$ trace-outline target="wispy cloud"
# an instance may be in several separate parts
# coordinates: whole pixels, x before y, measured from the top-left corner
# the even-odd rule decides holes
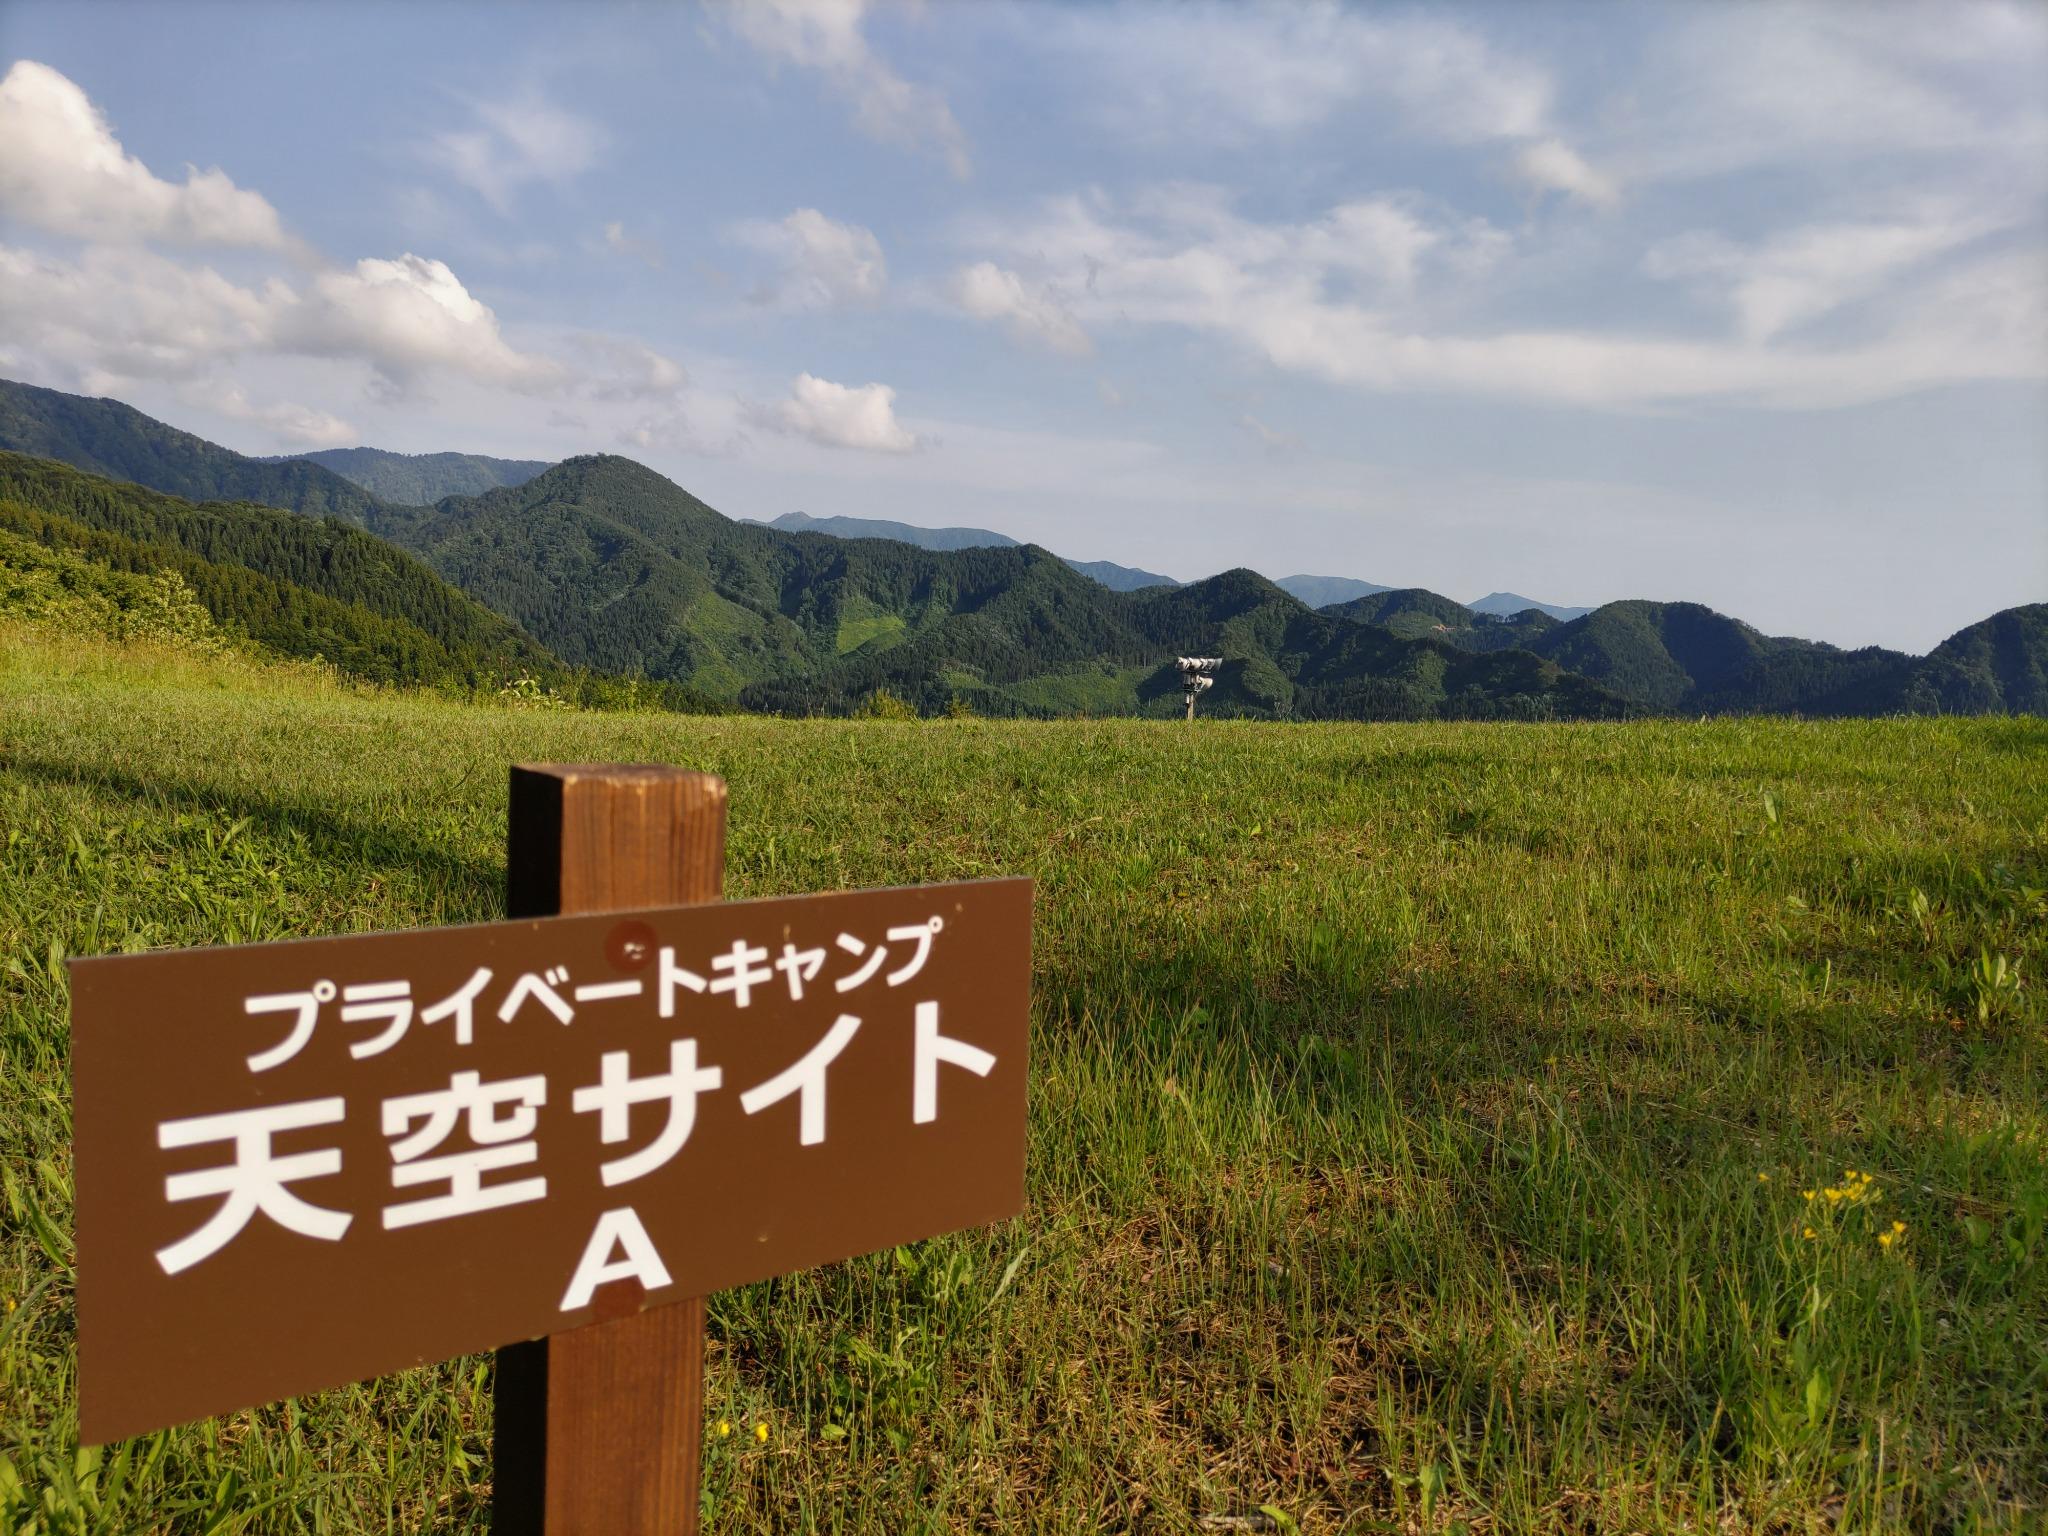
[[[268,431],[276,440],[292,447],[327,448],[359,444],[363,437],[356,425],[325,411],[289,401],[253,401],[242,386],[221,378],[190,383],[179,391],[182,399],[236,421],[254,424]]]
[[[1995,254],[1900,290],[1860,333],[1797,346],[1779,335],[1798,319],[1912,273],[1910,256],[1957,245],[1942,234],[1905,235],[1867,249],[1838,232],[1808,232],[1767,248],[1747,265],[1740,250],[1707,241],[1665,250],[1655,268],[1666,274],[1720,275],[1744,306],[1746,332],[1725,340],[1683,339],[1646,328],[1476,327],[1439,296],[1479,281],[1505,258],[1513,243],[1493,227],[1399,203],[1346,205],[1305,223],[1264,223],[1240,216],[1223,200],[1180,188],[1120,205],[1100,196],[1057,198],[1014,226],[982,223],[971,232],[1070,297],[1076,322],[1089,326],[1168,326],[1223,339],[1282,371],[1353,388],[1488,395],[1608,408],[1640,408],[1686,401],[1731,400],[1804,408],[1880,399],[1955,380],[2048,377],[2048,338],[2042,333],[2043,282],[2027,254]]]
[[[602,230],[606,248],[614,252],[632,257],[657,271],[665,265],[665,253],[659,243],[648,238],[629,234],[623,221],[615,220],[607,223]]]
[[[1017,273],[985,260],[958,269],[946,285],[946,295],[956,307],[976,319],[1003,321],[1015,338],[1069,355],[1082,356],[1094,350],[1088,334],[1049,283],[1027,283]]]
[[[435,134],[421,147],[426,159],[475,192],[500,214],[509,214],[519,189],[534,182],[562,183],[591,168],[606,140],[603,130],[594,121],[551,102],[535,90],[511,99],[470,101],[471,125]]]
[[[754,289],[755,302],[804,309],[870,306],[881,300],[889,281],[882,247],[873,232],[861,225],[837,222],[813,208],[798,208],[779,221],[750,220],[737,223],[727,231],[730,241],[769,257],[777,270]]]
[[[1515,173],[1538,191],[1555,191],[1575,200],[1600,208],[1612,208],[1620,199],[1621,187],[1614,177],[1596,170],[1576,151],[1558,139],[1546,138],[1526,145],[1516,153],[1513,162]]]
[[[934,89],[907,81],[871,48],[861,27],[868,7],[864,0],[733,0],[720,8],[734,32],[771,60],[818,72],[852,107],[857,128],[871,139],[940,155],[956,177],[965,178],[972,172],[966,138],[944,97]]]

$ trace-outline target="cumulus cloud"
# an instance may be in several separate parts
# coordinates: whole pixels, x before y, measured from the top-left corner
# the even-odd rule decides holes
[[[536,181],[565,182],[590,167],[606,139],[596,123],[546,100],[535,92],[507,102],[472,102],[473,126],[434,135],[422,148],[427,159],[476,192],[499,213],[508,213],[519,188]]]
[[[794,379],[789,398],[755,410],[755,421],[767,429],[803,437],[823,446],[893,454],[908,453],[920,446],[919,436],[900,425],[894,415],[894,389],[879,382],[849,387],[805,373]]]
[[[777,275],[756,289],[755,301],[808,309],[871,305],[879,301],[887,287],[887,269],[880,243],[869,229],[856,224],[838,222],[811,208],[798,208],[780,221],[746,221],[732,226],[727,235],[735,243],[764,254],[777,263]]]
[[[208,245],[282,251],[297,249],[272,205],[258,194],[237,187],[222,170],[187,167],[183,184],[162,180],[122,147],[103,115],[73,81],[49,66],[21,59],[0,80],[0,212],[57,234],[97,241],[121,243],[151,240],[190,246]]]
[[[0,326],[47,369],[66,377],[193,379],[214,376],[220,366],[242,357],[309,356],[367,366],[389,396],[403,394],[428,375],[439,374],[527,394],[577,395],[603,401],[672,400],[687,382],[674,361],[633,338],[581,333],[568,337],[565,357],[523,349],[507,341],[491,308],[475,297],[445,263],[409,253],[319,273],[299,289],[276,277],[245,287],[206,267],[189,267],[152,252],[130,247],[89,247],[76,261],[0,246]]]
[[[513,348],[503,338],[495,312],[471,294],[445,262],[407,253],[395,259],[364,258],[351,269],[320,273],[306,297],[283,308],[277,340],[283,349],[333,356],[362,357],[393,384],[403,386],[423,371],[442,368],[481,382],[535,390],[563,382],[562,365]]]
[[[861,28],[867,0],[750,0],[728,5],[723,13],[736,33],[769,58],[819,72],[853,108],[856,125],[867,137],[908,148],[931,150],[943,157],[955,176],[965,179],[972,169],[966,139],[942,94],[905,80],[871,49]]]
[[[76,262],[16,248],[0,247],[0,330],[47,366],[67,377],[189,378],[210,370],[216,362],[268,346],[277,328],[279,311],[293,299],[284,284],[245,288],[204,267],[188,268],[152,252],[132,247],[90,247]]]
[[[985,260],[959,269],[947,285],[947,295],[962,311],[978,319],[1004,321],[1014,337],[1070,355],[1086,355],[1093,350],[1090,336],[1047,284],[1029,285],[1018,274]]]
[[[1524,146],[1515,156],[1514,169],[1523,180],[1539,191],[1554,191],[1597,208],[1610,208],[1620,200],[1620,187],[1613,178],[1596,170],[1576,151],[1557,138],[1546,138]]]

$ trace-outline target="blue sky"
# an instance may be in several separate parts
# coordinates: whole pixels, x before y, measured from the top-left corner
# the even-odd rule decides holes
[[[1061,551],[1195,577],[1235,565],[1585,604],[1631,596],[1704,601],[1774,632],[1920,649],[2001,606],[2048,599],[2048,9],[2033,4],[1294,6],[809,3],[646,5],[11,3],[0,23],[0,374],[117,398],[247,453],[354,444],[537,457],[626,452],[737,517],[808,511],[990,526]]]

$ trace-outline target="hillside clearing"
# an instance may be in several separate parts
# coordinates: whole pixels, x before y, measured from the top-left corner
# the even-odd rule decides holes
[[[76,1450],[63,955],[480,920],[501,914],[506,764],[523,760],[672,761],[725,774],[733,794],[727,894],[737,897],[1005,873],[1037,878],[1031,1208],[1021,1221],[714,1297],[705,1496],[710,1531],[1190,1531],[1199,1516],[1277,1507],[1304,1530],[2008,1530],[2048,1517],[2048,1120],[2039,983],[2048,955],[2048,725],[2037,719],[1276,726],[1233,722],[885,723],[513,711],[341,687],[315,673],[0,634],[0,1526],[11,1532],[483,1530],[490,1512],[488,1360],[469,1359],[80,1455]]]

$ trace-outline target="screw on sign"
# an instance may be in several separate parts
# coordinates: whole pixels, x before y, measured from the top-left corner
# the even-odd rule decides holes
[[[80,960],[72,968],[81,1424],[92,1444],[483,1349],[498,1349],[493,1528],[503,1532],[696,1530],[705,1293],[1018,1214],[1022,1208],[1032,883],[1000,880],[721,904],[724,783],[670,768],[514,768],[506,923]]]

